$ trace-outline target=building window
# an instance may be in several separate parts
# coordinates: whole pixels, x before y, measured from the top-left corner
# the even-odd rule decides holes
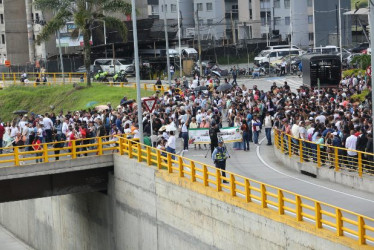
[[[238,13],[238,5],[232,5],[232,12],[234,13]]]
[[[252,9],[250,9],[249,12],[249,18],[252,19],[253,18],[252,13]]]
[[[271,17],[270,12],[260,12],[261,21],[261,25],[263,26],[272,24],[271,23]],[[266,18],[267,20],[267,25],[266,22]],[[267,18],[266,16],[267,14]]]
[[[161,6],[162,8],[161,7],[161,12],[167,12],[167,5],[166,4]]]
[[[151,8],[152,13],[150,14],[154,15],[158,15],[159,14],[159,10],[157,5],[152,5]]]
[[[309,41],[313,41],[314,39],[314,33],[312,32],[310,33],[309,34]]]
[[[206,3],[206,10],[208,11],[212,11],[213,9],[213,4],[211,3]]]
[[[285,17],[285,25],[290,25],[290,17]]]
[[[312,15],[308,15],[308,23],[311,24],[313,23],[313,16]]]
[[[197,10],[199,11],[203,11],[203,4],[201,3],[197,3]]]
[[[290,0],[284,0],[284,7],[286,8],[290,8]]]
[[[280,0],[274,0],[274,8],[280,8]]]
[[[213,23],[213,19],[207,19],[207,25],[212,25]]]
[[[175,4],[171,4],[171,12],[176,12],[177,10],[177,8]]]
[[[0,14],[0,23],[3,24],[4,24],[4,15],[2,14]]]
[[[281,18],[279,17],[274,17],[274,24],[276,25],[280,25],[281,23]]]
[[[270,7],[270,0],[260,0],[260,8],[263,9],[269,9]]]
[[[0,0],[0,4],[4,3],[2,2],[4,1]]]
[[[2,40],[2,44],[5,44],[5,35],[3,33],[1,36]]]
[[[307,0],[307,5],[308,7],[312,7],[313,5],[313,4],[312,0]]]

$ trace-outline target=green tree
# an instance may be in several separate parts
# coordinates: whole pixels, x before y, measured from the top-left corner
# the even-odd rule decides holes
[[[366,54],[361,54],[363,55],[358,55],[356,56],[352,59],[351,64],[357,64],[360,69],[366,70],[367,67],[371,65],[371,56]]]
[[[36,8],[46,12],[50,12],[54,13],[54,17],[50,20],[49,20],[36,40],[37,43],[44,41],[61,29],[68,21],[74,21],[77,28],[73,31],[72,38],[78,38],[79,34],[83,34],[84,50],[83,48],[84,60],[84,64],[87,72],[90,72],[91,58],[91,47],[90,40],[95,23],[105,21],[106,27],[116,29],[122,37],[125,42],[127,41],[127,27],[120,19],[113,16],[113,13],[121,13],[126,15],[131,14],[131,4],[127,3],[123,0],[35,0],[34,3]],[[91,81],[88,73],[87,76],[87,86],[91,86]]]

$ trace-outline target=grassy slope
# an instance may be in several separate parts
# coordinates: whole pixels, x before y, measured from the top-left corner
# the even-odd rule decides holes
[[[359,7],[367,7],[368,5],[368,0],[360,0],[360,3],[358,4],[362,5]],[[359,0],[351,0],[352,11],[353,10],[355,9],[355,3]]]
[[[24,109],[36,113],[41,114],[47,112],[51,112],[50,105],[55,105],[54,113],[58,113],[62,108],[64,112],[82,109],[87,109],[86,104],[92,101],[99,102],[95,105],[105,104],[110,101],[113,107],[117,106],[125,94],[130,99],[136,99],[136,90],[132,88],[111,87],[100,84],[93,84],[93,87],[76,90],[71,85],[47,87],[49,86],[38,86],[37,88],[29,87],[19,87],[21,86],[6,88],[0,91],[0,118],[4,121],[9,121],[15,116],[11,113],[16,110]],[[153,92],[142,90],[142,96],[150,96]]]

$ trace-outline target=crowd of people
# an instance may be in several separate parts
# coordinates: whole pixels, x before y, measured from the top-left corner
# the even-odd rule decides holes
[[[185,78],[175,80],[171,88],[163,93],[158,91],[153,95],[158,100],[152,113],[144,111],[142,121],[138,121],[137,106],[135,102],[124,97],[114,109],[109,102],[107,108],[102,110],[90,109],[73,112],[46,113],[42,115],[32,113],[21,116],[11,122],[7,122],[0,126],[0,142],[5,142],[3,146],[31,144],[37,148],[40,143],[58,141],[64,141],[68,144],[75,140],[106,136],[115,141],[116,135],[126,134],[135,139],[140,138],[138,124],[143,123],[144,135],[148,138],[149,144],[168,152],[176,153],[177,137],[181,138],[183,150],[198,149],[204,149],[213,151],[218,145],[219,128],[226,126],[240,128],[242,135],[242,141],[234,143],[233,148],[237,150],[250,151],[250,143],[258,144],[260,133],[264,132],[267,140],[267,145],[272,145],[271,131],[274,127],[294,137],[321,144],[321,150],[328,150],[328,145],[363,151],[372,152],[372,130],[371,105],[368,97],[362,102],[356,102],[351,99],[352,95],[360,93],[365,90],[371,88],[362,76],[352,76],[343,79],[337,88],[324,89],[320,90],[300,87],[296,92],[292,92],[286,81],[282,86],[273,85],[261,90],[255,85],[250,89],[244,85],[230,84],[227,79],[221,80],[217,78],[200,79],[196,76],[190,81]],[[206,145],[190,146],[189,133],[190,128],[208,128],[212,140]],[[230,88],[223,92],[217,91],[218,85],[229,84]],[[356,151],[347,151],[350,156],[355,157]],[[162,80],[158,79],[155,85],[160,86]],[[88,139],[81,143],[90,143]],[[57,147],[62,147],[66,144],[62,143]],[[304,147],[313,147],[306,143]],[[305,160],[309,160],[309,156],[305,156]]]

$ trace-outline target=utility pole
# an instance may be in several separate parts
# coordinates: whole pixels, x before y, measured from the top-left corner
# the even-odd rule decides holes
[[[140,79],[139,61],[138,48],[137,26],[137,25],[135,1],[136,0],[131,0],[132,10],[132,19],[133,29],[134,49],[135,64],[136,80],[137,96],[138,126],[140,138],[140,143],[144,143],[143,134],[143,117],[141,96]],[[114,49],[114,44],[113,43],[113,47]],[[113,51],[113,56],[114,54],[114,50]]]
[[[181,50],[181,35],[180,18],[180,12],[179,1],[181,0],[177,0],[177,4],[178,18],[178,36],[179,52],[179,57],[180,69],[179,67],[180,74],[180,78],[182,78],[183,69],[182,65]]]
[[[236,42],[235,29],[233,18],[233,14],[232,9],[230,13],[231,23],[232,34],[233,40],[233,44],[236,45]]]
[[[34,36],[33,26],[32,13],[32,0],[27,0],[25,1],[26,13],[27,26],[28,38],[28,43],[29,55],[29,59],[30,63],[34,63],[35,61],[35,45],[33,36]]]
[[[164,27],[165,33],[166,49],[167,63],[168,81],[169,86],[171,86],[171,82],[170,65],[169,47],[168,35],[167,28],[166,11],[165,4],[165,0],[163,0],[164,10]]]
[[[341,0],[339,0],[339,39],[340,55],[340,59],[342,64],[342,55],[343,51],[342,44],[342,27],[341,12]]]
[[[198,45],[199,61],[199,65],[200,75],[201,77],[203,73],[202,70],[202,66],[201,49],[200,32],[200,25],[199,25],[200,23],[198,14],[198,10],[196,10],[196,20],[197,24],[198,40]]]
[[[107,58],[107,46],[106,48],[107,43],[106,30],[106,23],[104,19],[103,23],[103,27],[104,37],[105,51],[105,58]]]
[[[266,43],[268,47],[269,45],[269,34],[268,19],[267,11],[266,9],[265,15],[266,31]],[[269,59],[269,65],[270,63],[270,57]]]
[[[370,9],[369,16],[370,34],[370,42],[371,48],[374,48],[374,26],[373,28],[374,22],[374,6],[371,0],[368,2]],[[372,135],[374,134],[374,96],[373,92],[374,80],[374,75],[372,72],[371,75],[371,93],[372,111]],[[374,53],[371,53],[371,62],[372,68],[374,65]],[[374,142],[374,135],[373,137],[373,144]]]
[[[60,37],[60,30],[58,30],[57,33],[58,40],[59,52],[60,61],[62,74],[63,82],[64,85],[65,83],[64,67],[63,61],[62,52]]]
[[[116,70],[115,65],[116,65],[115,60],[115,45],[116,44],[112,43],[112,53],[113,59],[112,57],[113,61],[113,66],[114,64],[113,72],[114,70],[113,74],[117,73],[114,71]]]

